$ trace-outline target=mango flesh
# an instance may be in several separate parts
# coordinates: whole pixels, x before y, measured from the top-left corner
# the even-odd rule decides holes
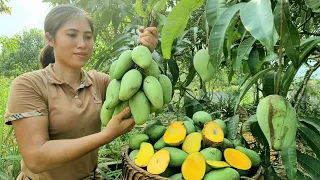
[[[163,93],[163,100],[164,104],[169,104],[171,102],[172,96],[172,85],[171,81],[166,75],[162,74],[161,73],[158,77],[158,79],[161,85]]]
[[[210,80],[214,77],[214,68],[210,61],[210,57],[208,51],[208,49],[202,49],[198,51],[197,51],[195,55],[194,56],[193,61],[194,67],[197,72],[200,76],[203,81],[206,82]]]
[[[107,88],[106,93],[106,99],[104,103],[106,108],[109,109],[113,108],[120,103],[119,94],[121,85],[121,81],[114,79],[112,80],[111,80]]]
[[[114,71],[117,63],[118,61],[119,60],[115,60],[114,63],[113,61],[110,67],[109,72],[110,79],[114,79],[113,74]]]
[[[203,128],[204,124],[207,122],[211,121],[212,119],[211,115],[208,113],[204,111],[198,111],[194,113],[192,117],[193,120],[195,125],[196,125],[201,128]]]
[[[151,158],[154,154],[154,150],[152,144],[146,142],[142,142],[138,153],[137,154],[135,160],[135,164],[140,167],[147,167],[148,164]]]
[[[170,154],[167,150],[163,149],[157,151],[151,158],[149,162],[147,167],[147,171],[151,173],[152,174],[160,174],[164,172],[167,168],[169,164],[170,160]]]
[[[182,150],[190,154],[190,153],[195,152],[201,151],[200,150],[201,148],[202,134],[197,132],[194,132],[186,136],[185,140],[184,141],[182,146]]]
[[[112,115],[114,111],[115,108],[107,109],[106,106],[107,105],[106,102],[106,100],[103,104],[103,105],[100,112],[100,117],[102,124],[102,125],[106,126],[104,125],[108,125],[107,124],[112,117]]]
[[[257,115],[258,123],[269,144],[273,149],[277,151],[281,151],[285,150],[295,141],[296,137],[297,126],[296,111],[291,105],[284,97],[277,95],[269,95],[260,101],[257,107]]]
[[[165,147],[161,149],[163,149],[168,150],[170,154],[170,159],[169,166],[172,167],[180,167],[188,156],[188,153],[185,152],[180,149],[179,149],[175,147]]]
[[[247,170],[251,168],[252,164],[252,163],[248,156],[241,152],[241,151],[231,148],[228,148],[223,151],[225,161],[233,167],[237,169],[243,170]]]
[[[132,96],[129,100],[129,106],[132,114],[134,118],[135,124],[140,125],[144,124],[148,119],[149,118],[150,110],[150,104],[147,98],[144,93],[145,92],[139,91],[137,93]]]
[[[211,122],[207,122],[202,130],[203,140],[206,145],[216,147],[220,146],[223,142],[224,140],[224,136],[223,131],[219,125],[215,122],[213,121],[209,121]]]
[[[205,159],[205,160],[220,161],[222,160],[222,153],[219,149],[211,147],[207,147],[209,148],[206,148],[200,151],[200,154],[201,152]],[[208,172],[213,168],[211,167],[210,167],[207,163],[206,166],[206,172]]]
[[[183,163],[181,169],[181,171],[185,180],[200,180],[204,177],[206,168],[206,164],[205,160],[203,156],[200,152],[194,152],[190,154],[189,154],[185,161]]]
[[[230,167],[230,165],[224,161],[218,161],[206,160],[206,163],[210,166],[215,169],[225,168],[226,167]]]
[[[119,93],[119,98],[121,101],[125,101],[130,99],[140,88],[142,84],[142,77],[141,72],[135,69],[132,69],[130,70],[124,74],[121,80],[120,92]]]
[[[235,148],[235,149],[240,151],[247,155],[251,161],[252,163],[252,167],[258,167],[260,165],[261,161],[261,159],[258,153],[250,149],[239,146],[238,146],[236,147]]]
[[[117,61],[117,65],[115,66],[112,74],[113,78],[117,79],[121,79],[125,73],[129,70],[134,67],[134,62],[132,60],[131,56],[132,50],[127,50],[123,52],[122,52]]]
[[[153,60],[152,60],[150,65],[149,67],[144,69],[143,71],[147,74],[145,75],[151,76],[155,76],[153,77],[159,78],[157,77],[161,74],[158,64]]]
[[[133,150],[139,149],[142,142],[149,142],[149,138],[148,135],[144,134],[136,134],[132,135],[129,139],[129,147],[132,151]]]
[[[153,106],[157,109],[161,109],[163,106],[163,94],[162,87],[159,81],[155,77],[151,76],[148,76],[144,79],[143,84],[143,90],[145,93],[147,97]]]
[[[235,169],[228,167],[226,168],[225,168],[214,170],[211,171],[204,176],[203,180],[240,180],[240,175]]]
[[[132,51],[132,55],[131,53],[132,59],[137,65],[143,69],[147,68],[151,65],[152,59],[152,55],[149,49],[146,47],[142,45],[138,45],[140,46],[136,46]]]
[[[186,129],[183,122],[181,121],[174,121],[176,122],[172,122],[167,129],[164,135],[164,142],[169,145],[172,146],[178,146],[182,144],[185,139],[186,135]]]

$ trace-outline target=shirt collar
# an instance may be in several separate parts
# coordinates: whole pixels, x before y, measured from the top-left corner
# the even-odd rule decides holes
[[[54,71],[53,68],[54,63],[50,63],[45,69],[46,75],[47,73],[48,81],[49,83],[54,84],[67,84],[66,82],[60,79]],[[88,86],[92,85],[92,82],[88,74],[85,70],[81,69],[81,76],[80,88],[82,88],[81,86]]]

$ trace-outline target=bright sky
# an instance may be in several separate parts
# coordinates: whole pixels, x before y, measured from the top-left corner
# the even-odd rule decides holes
[[[25,28],[29,29],[34,28],[43,29],[43,25],[46,14],[50,11],[51,7],[50,8],[49,3],[42,3],[42,0],[11,0],[8,4],[8,6],[12,8],[12,10],[11,15],[3,14],[0,15],[0,36],[5,36],[12,37],[12,36]]]

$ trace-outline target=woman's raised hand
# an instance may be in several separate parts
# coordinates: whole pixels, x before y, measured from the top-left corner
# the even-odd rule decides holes
[[[139,43],[149,48],[150,52],[152,53],[155,49],[157,47],[158,41],[158,32],[156,27],[148,27],[146,28],[143,27],[139,28],[140,35],[139,36],[138,43]]]

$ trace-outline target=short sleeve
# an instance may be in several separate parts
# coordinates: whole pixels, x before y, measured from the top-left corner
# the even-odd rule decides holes
[[[13,121],[24,118],[28,117],[39,116],[43,116],[48,115],[48,109],[44,98],[41,92],[39,82],[35,81],[38,79],[33,79],[30,77],[22,75],[14,79],[10,87],[9,95],[6,109],[4,117],[6,125],[11,125]]]
[[[110,82],[110,76],[108,74],[96,71],[97,70],[92,70],[88,72],[90,73],[89,74],[94,78],[94,83],[95,81],[96,86],[100,93],[102,101],[106,100],[105,99],[106,90]]]

